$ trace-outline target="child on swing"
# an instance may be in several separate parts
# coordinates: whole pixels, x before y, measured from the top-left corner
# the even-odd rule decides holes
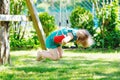
[[[46,42],[46,47],[50,50],[42,51],[38,51],[37,54],[37,61],[39,61],[44,58],[48,58],[54,60],[60,60],[58,59],[62,58],[63,51],[62,49],[62,45],[66,44],[70,42],[75,42],[75,40],[78,45],[79,45],[79,44],[86,48],[91,46],[93,44],[93,40],[90,34],[87,30],[83,29],[75,30],[77,29],[67,28],[69,29],[64,28],[63,29],[55,31],[56,32],[53,32],[47,37]]]

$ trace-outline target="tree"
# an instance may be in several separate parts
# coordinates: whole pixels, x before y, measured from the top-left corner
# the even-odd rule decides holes
[[[0,21],[0,64],[5,64],[6,62],[10,63],[10,52],[9,39],[9,22],[6,22]],[[0,14],[9,14],[9,6],[10,0],[0,0]]]

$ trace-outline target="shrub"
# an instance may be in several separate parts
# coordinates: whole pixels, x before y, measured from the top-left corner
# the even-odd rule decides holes
[[[71,27],[76,28],[83,28],[89,30],[89,32],[93,35],[95,31],[93,29],[94,25],[93,21],[93,17],[91,13],[89,13],[91,12],[81,7],[76,7],[72,12],[70,16]]]
[[[42,13],[40,13],[39,16],[40,21],[41,21],[43,29],[47,37],[52,31],[54,31],[56,29],[55,25],[55,21],[54,17],[50,15],[46,12]]]

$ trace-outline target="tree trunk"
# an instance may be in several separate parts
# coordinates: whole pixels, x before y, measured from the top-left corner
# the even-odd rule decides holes
[[[9,63],[10,65],[10,50],[9,37],[9,22],[6,22],[0,21],[0,64],[4,64]],[[0,0],[0,14],[9,14],[9,6],[10,0]]]

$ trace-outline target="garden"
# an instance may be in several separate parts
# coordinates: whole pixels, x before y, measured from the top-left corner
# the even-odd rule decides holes
[[[77,29],[85,29],[89,31],[92,36],[94,43],[93,45],[87,48],[84,48],[79,45],[78,46],[76,42],[71,43],[71,42],[63,46],[62,46],[64,53],[62,58],[56,61],[47,58],[39,61],[36,60],[38,50],[42,51],[43,44],[39,39],[39,37],[43,37],[44,36],[38,36],[38,33],[35,28],[33,24],[32,20],[26,21],[2,21],[8,19],[6,18],[1,18],[2,15],[4,14],[5,8],[1,8],[4,6],[1,6],[3,3],[8,4],[9,4],[10,8],[6,5],[8,11],[8,15],[28,15],[26,16],[32,18],[32,14],[31,14],[27,4],[26,5],[27,0],[7,0],[10,2],[8,3],[3,0],[0,3],[0,43],[0,80],[119,80],[120,78],[120,68],[119,70],[120,64],[120,4],[119,0],[34,0],[32,1],[36,10],[45,35],[44,37],[47,38],[52,32],[59,29],[59,24],[63,27],[68,28],[66,27]],[[8,57],[8,54],[10,58],[8,58],[8,64],[6,60],[4,65],[3,63],[2,65],[2,56]],[[4,36],[4,33],[8,35]],[[6,26],[5,24],[7,24],[7,28]],[[4,26],[5,28],[2,27]],[[5,30],[7,31],[2,31]],[[3,43],[6,42],[5,44]]]

